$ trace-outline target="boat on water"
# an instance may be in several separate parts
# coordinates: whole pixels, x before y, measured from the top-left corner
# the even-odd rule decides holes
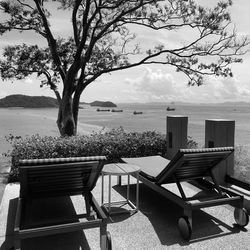
[[[109,112],[111,110],[109,109],[100,109],[98,107],[96,111],[99,112]]]
[[[169,111],[175,111],[175,108],[171,108],[168,106],[166,110]]]
[[[133,114],[135,115],[139,114],[143,114],[143,112],[139,111],[134,111]]]
[[[123,112],[123,110],[119,109],[112,109],[111,112]]]

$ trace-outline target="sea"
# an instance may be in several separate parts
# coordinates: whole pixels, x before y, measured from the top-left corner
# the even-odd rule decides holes
[[[127,104],[117,104],[116,110],[122,110],[122,112],[111,112],[112,108],[108,111],[97,111],[97,107],[92,107],[88,105],[83,105],[79,112],[78,134],[90,134],[93,132],[115,128],[123,127],[125,131],[135,131],[139,132],[146,131],[156,131],[166,134],[166,120],[167,116],[176,115],[183,115],[188,117],[188,136],[191,136],[193,140],[197,142],[200,147],[204,146],[205,140],[205,120],[210,119],[226,119],[235,121],[235,145],[250,145],[250,103],[234,103],[212,104],[183,104],[150,103],[145,104],[133,103]],[[57,108],[26,109],[28,108],[0,108],[0,153],[6,152],[11,147],[4,138],[10,134],[17,136],[28,136],[34,134],[58,136],[59,134],[56,124]],[[176,110],[168,111],[166,107],[174,108]],[[134,112],[141,113],[135,115]]]

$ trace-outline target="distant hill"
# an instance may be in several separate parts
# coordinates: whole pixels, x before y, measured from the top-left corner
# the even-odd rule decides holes
[[[35,96],[17,95],[9,95],[4,98],[0,99],[0,107],[6,107],[4,108],[11,107],[15,107],[34,108],[43,108],[56,107],[58,106],[57,101],[55,98],[43,96]]]
[[[106,102],[100,101],[93,101],[95,102],[91,102],[90,105],[91,106],[106,107],[117,107],[117,105],[109,101],[104,101]]]

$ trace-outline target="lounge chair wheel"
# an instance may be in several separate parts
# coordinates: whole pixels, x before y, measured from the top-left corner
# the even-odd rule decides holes
[[[249,217],[247,212],[245,208],[235,208],[234,212],[234,216],[236,223],[240,226],[245,227],[249,222]]]
[[[107,245],[106,249],[108,250],[112,250],[112,246],[111,235],[109,231],[108,230],[106,235],[107,239]]]
[[[192,233],[192,227],[188,219],[188,217],[184,216],[180,218],[178,222],[178,225],[181,236],[186,240],[189,241],[191,237]]]

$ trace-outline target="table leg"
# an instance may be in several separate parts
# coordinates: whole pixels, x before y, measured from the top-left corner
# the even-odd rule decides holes
[[[111,176],[109,173],[109,191],[108,204],[109,211],[110,213],[111,205]]]
[[[104,202],[104,174],[101,175],[102,184],[101,189],[102,189],[101,194],[101,204],[105,203]]]
[[[136,177],[137,181],[136,188],[136,207],[138,211],[139,208],[139,172],[137,172]]]
[[[127,203],[129,200],[130,186],[130,174],[128,174],[127,188]]]

